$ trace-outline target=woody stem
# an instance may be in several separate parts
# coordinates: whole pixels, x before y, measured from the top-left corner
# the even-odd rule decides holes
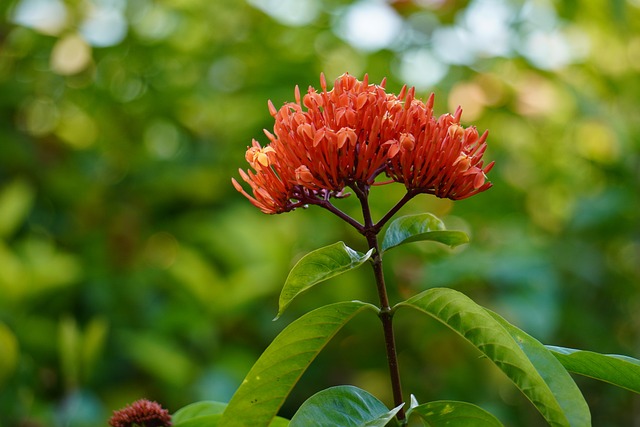
[[[369,187],[361,188],[355,185],[352,188],[360,201],[362,206],[364,225],[362,233],[367,240],[369,248],[374,250],[370,260],[371,261],[381,307],[378,315],[382,323],[384,335],[386,352],[394,401],[394,408],[404,404],[399,369],[395,340],[392,322],[393,316],[393,312],[390,306],[385,283],[383,271],[382,256],[377,236],[379,230],[372,220],[371,213],[368,202],[368,193]],[[401,408],[396,416],[403,425],[407,422],[404,410]]]

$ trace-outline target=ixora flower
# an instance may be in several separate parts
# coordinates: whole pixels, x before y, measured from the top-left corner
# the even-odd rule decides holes
[[[457,200],[466,198],[486,190],[493,185],[486,179],[486,175],[493,167],[494,161],[484,167],[482,157],[486,149],[487,130],[480,136],[475,127],[464,128],[459,124],[462,111],[459,106],[455,115],[444,114],[436,120],[433,115],[433,105],[434,97],[432,93],[426,104],[418,100],[406,101],[402,111],[407,117],[396,120],[402,125],[396,125],[398,137],[392,142],[388,163],[385,171],[394,181],[404,183],[407,189],[422,193],[434,194],[438,197]]]
[[[234,187],[265,213],[273,214],[286,212],[307,204],[322,204],[332,197],[343,197],[345,188],[367,189],[374,183],[377,176],[384,172],[394,182],[403,183],[412,194],[427,193],[443,198],[462,199],[488,189],[491,185],[485,178],[494,163],[483,167],[482,155],[486,149],[486,131],[481,137],[474,127],[464,129],[460,124],[461,108],[454,115],[446,114],[436,119],[433,115],[433,93],[426,104],[414,98],[415,89],[403,87],[398,95],[386,93],[384,80],[380,85],[369,84],[367,75],[362,82],[345,73],[335,81],[334,88],[328,92],[324,75],[321,75],[321,92],[310,87],[302,99],[296,85],[294,103],[287,103],[278,110],[269,100],[269,110],[275,121],[273,132],[264,131],[270,143],[263,147],[255,139],[247,150],[246,159],[253,170],[239,171],[241,177],[251,187],[252,196],[233,178]]]
[[[113,427],[168,427],[172,425],[170,413],[158,403],[144,399],[140,399],[122,409],[115,411],[108,424]]]

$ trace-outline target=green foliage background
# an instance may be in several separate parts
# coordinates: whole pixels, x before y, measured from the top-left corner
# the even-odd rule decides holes
[[[323,70],[330,81],[345,72],[377,82],[386,76],[388,90],[397,92],[404,83],[417,84],[420,98],[435,91],[438,114],[464,106],[463,123],[490,130],[488,160],[496,160],[490,191],[458,203],[421,196],[402,213],[432,212],[444,218],[448,228],[469,231],[473,242],[453,251],[428,243],[403,246],[387,256],[387,274],[394,302],[436,285],[457,288],[548,344],[640,357],[640,3],[636,1],[395,1],[386,8],[399,25],[387,44],[369,48],[350,38],[354,3],[337,0],[309,0],[296,2],[215,0],[111,1],[8,1],[0,3],[0,350],[0,426],[103,426],[112,410],[141,397],[158,400],[172,411],[199,399],[227,401],[258,355],[286,324],[309,309],[332,302],[355,299],[376,302],[370,271],[364,267],[299,297],[278,322],[271,322],[277,311],[277,296],[290,268],[305,252],[341,240],[360,251],[366,247],[350,229],[323,211],[309,209],[272,217],[264,216],[233,189],[229,181],[245,163],[243,154],[252,137],[266,142],[261,129],[273,126],[265,102],[270,98],[276,106],[293,99],[293,87],[319,86],[318,75]],[[486,408],[510,425],[539,426],[543,421],[522,395],[499,373],[446,329],[408,311],[396,317],[404,388],[423,402],[439,399],[468,400]],[[347,326],[311,366],[282,412],[288,418],[309,395],[334,384],[355,384],[391,405],[380,330],[374,317],[363,316]],[[623,426],[640,422],[638,395],[594,381],[578,378],[592,409],[594,426]],[[477,38],[455,34],[492,34],[494,18],[502,16],[508,47],[498,53],[499,42],[478,47]],[[402,187],[380,187],[372,195],[378,217],[402,194]],[[91,37],[91,21],[102,9],[116,17],[99,38]],[[346,199],[341,207],[357,216],[356,203]],[[489,14],[478,14],[479,5],[488,6]],[[34,10],[47,12],[34,22]]]

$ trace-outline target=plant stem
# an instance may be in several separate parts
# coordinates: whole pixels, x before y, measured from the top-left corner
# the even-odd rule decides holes
[[[418,194],[420,193],[415,190],[408,190],[401,200],[388,211],[374,226],[377,234],[381,230],[386,223],[410,200]]]
[[[384,334],[386,351],[389,370],[394,401],[394,408],[404,403],[401,384],[393,326],[392,324],[393,314],[389,305],[383,274],[382,263],[382,259],[379,253],[377,238],[375,244],[376,249],[372,258],[373,268],[381,304],[381,309],[378,315],[382,323]],[[405,410],[401,408],[397,414],[397,419],[404,424],[405,418]]]
[[[317,205],[326,209],[340,218],[355,228],[358,232],[363,233],[364,229],[363,225],[358,222],[358,221],[351,217],[347,214],[339,209],[337,207],[327,200],[327,201],[318,202]]]
[[[394,407],[401,406],[404,402],[401,384],[393,327],[392,322],[393,314],[389,303],[383,271],[382,257],[377,236],[380,230],[372,220],[370,208],[368,202],[368,187],[364,188],[353,186],[352,188],[360,201],[362,206],[364,225],[362,233],[367,240],[369,249],[374,249],[371,260],[379,298],[381,307],[378,315],[382,323],[388,364],[394,401]],[[404,410],[402,407],[396,415],[401,424],[406,424],[406,418]],[[398,208],[408,201],[409,197]]]

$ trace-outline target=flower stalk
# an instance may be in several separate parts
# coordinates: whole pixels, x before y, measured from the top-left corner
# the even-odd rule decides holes
[[[384,336],[386,354],[395,408],[404,403],[393,325],[393,314],[390,304],[384,277],[382,254],[378,239],[378,235],[384,223],[396,213],[413,195],[409,193],[388,212],[378,223],[374,223],[368,201],[369,187],[361,188],[353,185],[352,189],[360,201],[364,220],[363,235],[367,240],[369,249],[373,249],[371,260],[380,306],[378,315],[382,324]],[[399,422],[404,425],[405,421],[405,412],[402,407],[396,415]]]
[[[392,323],[393,315],[389,301],[384,277],[382,257],[378,241],[377,234],[371,233],[367,237],[369,247],[374,249],[371,259],[372,266],[380,303],[380,310],[378,315],[382,323],[384,335],[386,353],[389,372],[394,403],[394,408],[404,404],[400,375],[394,332]],[[405,413],[402,407],[396,415],[400,423],[404,423],[405,417]],[[375,226],[371,223],[364,227],[373,230]]]

